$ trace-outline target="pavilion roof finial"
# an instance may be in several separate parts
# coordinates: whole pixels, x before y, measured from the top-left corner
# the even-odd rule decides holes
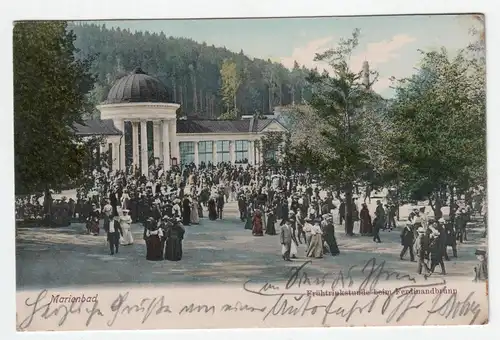
[[[132,72],[132,74],[147,74],[147,73],[143,71],[141,67],[139,67],[139,66],[135,68]]]

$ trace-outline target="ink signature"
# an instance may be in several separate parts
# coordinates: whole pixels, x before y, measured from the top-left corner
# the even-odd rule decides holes
[[[333,275],[327,274],[313,278],[306,270],[311,261],[306,262],[299,266],[292,268],[287,279],[284,287],[266,282],[260,286],[250,280],[243,285],[243,289],[249,293],[269,298],[272,302],[262,312],[266,311],[263,320],[276,316],[298,316],[322,314],[322,324],[326,325],[330,314],[342,317],[347,324],[354,315],[368,314],[375,312],[384,316],[386,323],[401,322],[413,311],[423,311],[429,303],[431,296],[411,293],[416,289],[425,289],[436,288],[439,293],[432,298],[432,304],[423,323],[424,326],[433,314],[438,314],[449,319],[471,315],[471,325],[475,322],[481,311],[480,304],[472,299],[474,293],[469,294],[464,301],[460,301],[456,292],[451,295],[443,295],[446,288],[446,280],[432,283],[417,284],[415,277],[386,269],[384,261],[377,263],[375,258],[371,258],[362,266],[351,266],[346,272],[340,271]],[[379,282],[391,280],[407,282],[385,295],[372,294],[368,300],[350,296],[334,295],[330,297],[328,303],[318,304],[311,291],[297,292],[291,288],[312,288],[331,287],[332,291],[336,289],[347,288],[360,292],[370,292],[375,291]],[[360,285],[356,284],[356,274],[361,274]]]
[[[127,303],[129,296],[129,291],[124,294],[119,294],[117,298],[113,302],[110,307],[111,311],[113,314],[113,318],[106,323],[110,327],[114,324],[116,320],[119,315],[136,313],[138,314],[142,314],[141,324],[144,324],[149,318],[152,314],[157,315],[168,313],[166,314],[172,313],[171,309],[169,305],[165,304],[165,297],[161,296],[150,298],[142,298],[139,304],[131,304]]]
[[[386,269],[384,260],[378,264],[375,258],[371,258],[361,266],[353,265],[348,270],[314,276],[307,273],[309,261],[292,268],[282,284],[270,283],[257,283],[251,280],[243,283],[243,290],[253,296],[258,296],[260,305],[253,305],[240,301],[229,303],[222,298],[212,304],[198,304],[194,301],[183,305],[170,306],[163,295],[143,298],[139,300],[131,298],[130,292],[120,293],[110,305],[100,306],[97,300],[91,303],[75,302],[64,304],[57,303],[48,296],[47,290],[41,290],[35,298],[26,298],[24,305],[29,311],[28,315],[17,324],[18,331],[27,330],[35,320],[55,320],[60,328],[74,315],[85,315],[87,328],[94,320],[107,316],[105,324],[109,327],[113,327],[121,316],[131,315],[138,316],[142,325],[153,318],[169,315],[169,320],[199,314],[209,317],[219,313],[249,313],[260,314],[263,321],[276,317],[289,317],[316,316],[321,319],[322,325],[327,325],[333,316],[347,323],[352,322],[357,315],[382,315],[386,324],[398,323],[410,319],[414,323],[417,317],[425,316],[422,325],[427,325],[440,318],[448,320],[470,317],[470,324],[475,324],[482,311],[481,304],[475,299],[474,292],[467,295],[464,300],[455,289],[452,294],[446,293],[446,281],[417,283],[415,277]],[[400,281],[401,285],[392,290],[382,290],[383,294],[375,294],[379,284],[390,280]],[[349,294],[330,294],[326,296],[314,294],[314,289],[329,288],[331,292],[341,292],[345,288]],[[432,291],[431,295],[416,294],[417,290]]]

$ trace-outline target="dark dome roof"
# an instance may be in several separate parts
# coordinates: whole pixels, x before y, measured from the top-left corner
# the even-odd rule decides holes
[[[146,74],[141,68],[137,67],[132,73],[117,80],[110,90],[105,104],[133,103],[146,102],[154,102],[167,103],[168,101],[167,89],[161,81],[153,77]]]

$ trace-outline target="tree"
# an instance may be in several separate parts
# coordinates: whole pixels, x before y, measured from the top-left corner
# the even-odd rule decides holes
[[[256,145],[259,151],[264,155],[263,159],[264,161],[264,165],[271,163],[277,162],[278,154],[277,153],[283,154],[284,150],[283,151],[282,145],[286,137],[284,132],[271,131],[264,134],[259,141],[258,140]]]
[[[221,114],[218,118],[220,120],[236,120],[238,119],[238,115],[236,111],[229,111]]]
[[[364,121],[363,117],[366,104],[372,95],[362,81],[362,71],[356,72],[349,68],[349,59],[352,52],[358,45],[359,30],[355,30],[350,39],[342,39],[335,49],[330,49],[321,54],[317,54],[315,60],[327,62],[331,69],[330,74],[320,74],[317,70],[311,73],[309,80],[313,88],[312,96],[308,106],[310,110],[308,114],[310,127],[316,122],[321,123],[315,127],[317,132],[313,139],[305,139],[292,141],[294,153],[301,164],[315,170],[325,184],[332,186],[345,193],[346,207],[346,231],[349,236],[353,234],[352,202],[354,185],[371,168],[369,155],[365,145],[362,141],[366,139],[363,135],[364,131],[362,127]]]
[[[400,80],[396,89],[396,97],[390,111],[392,121],[397,132],[394,136],[393,144],[398,146],[392,150],[393,158],[399,166],[402,179],[402,189],[415,200],[428,199],[436,216],[441,216],[441,208],[446,202],[448,195],[453,200],[455,189],[467,190],[472,186],[480,184],[485,185],[486,177],[486,127],[485,74],[483,66],[478,60],[467,58],[465,49],[452,59],[444,48],[439,51],[423,52],[420,70],[412,77]]]
[[[94,79],[89,72],[91,59],[79,60],[75,58],[74,34],[66,29],[66,22],[21,22],[15,24],[13,45],[14,55],[14,125],[16,194],[42,192],[49,196],[49,189],[58,190],[67,183],[75,180],[81,175],[87,150],[84,144],[76,137],[72,128],[73,124],[80,121],[83,113],[92,111],[86,96],[93,87]]]
[[[238,71],[236,63],[230,60],[225,60],[222,65],[220,73],[222,82],[221,89],[223,100],[227,107],[227,111],[230,112],[231,111],[236,112],[237,108],[237,93],[240,86],[242,82],[240,75]]]

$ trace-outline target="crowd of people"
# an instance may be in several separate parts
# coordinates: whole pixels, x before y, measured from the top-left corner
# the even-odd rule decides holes
[[[358,212],[357,198],[353,198],[351,217],[355,227],[350,229],[346,220],[346,202],[339,194],[320,186],[310,173],[296,173],[283,169],[268,169],[221,163],[217,165],[188,166],[164,171],[161,165],[149,167],[149,176],[140,175],[136,168],[131,173],[98,171],[94,172],[95,184],[93,190],[87,192],[79,191],[77,200],[62,198],[51,203],[51,210],[58,225],[67,225],[73,220],[85,221],[87,234],[100,235],[100,220],[104,220],[103,226],[111,255],[118,253],[120,244],[126,246],[134,244],[131,226],[135,222],[143,225],[143,238],[146,244],[146,258],[153,261],[162,260],[178,261],[182,259],[182,243],[186,230],[186,226],[199,224],[206,211],[208,219],[212,221],[224,218],[224,207],[227,202],[237,202],[240,218],[244,229],[249,230],[253,236],[276,235],[281,247],[281,255],[286,262],[303,255],[309,258],[322,258],[326,253],[335,256],[340,254],[335,235],[335,224],[345,225],[344,232],[350,236],[357,234],[371,237],[375,243],[381,243],[380,230],[392,231],[396,226],[397,205],[388,203],[384,204],[379,199],[373,216],[366,203],[362,203]],[[443,260],[448,260],[447,248],[452,246],[453,256],[457,257],[457,242],[467,241],[467,223],[470,219],[471,212],[468,207],[458,208],[454,221],[430,218],[422,206],[413,210],[401,234],[401,260],[409,252],[411,261],[418,262],[417,272],[430,275],[439,264],[444,275],[446,271]],[[18,203],[17,214],[41,216],[45,212],[37,197],[31,200]],[[484,267],[480,267],[479,273],[484,273]]]

